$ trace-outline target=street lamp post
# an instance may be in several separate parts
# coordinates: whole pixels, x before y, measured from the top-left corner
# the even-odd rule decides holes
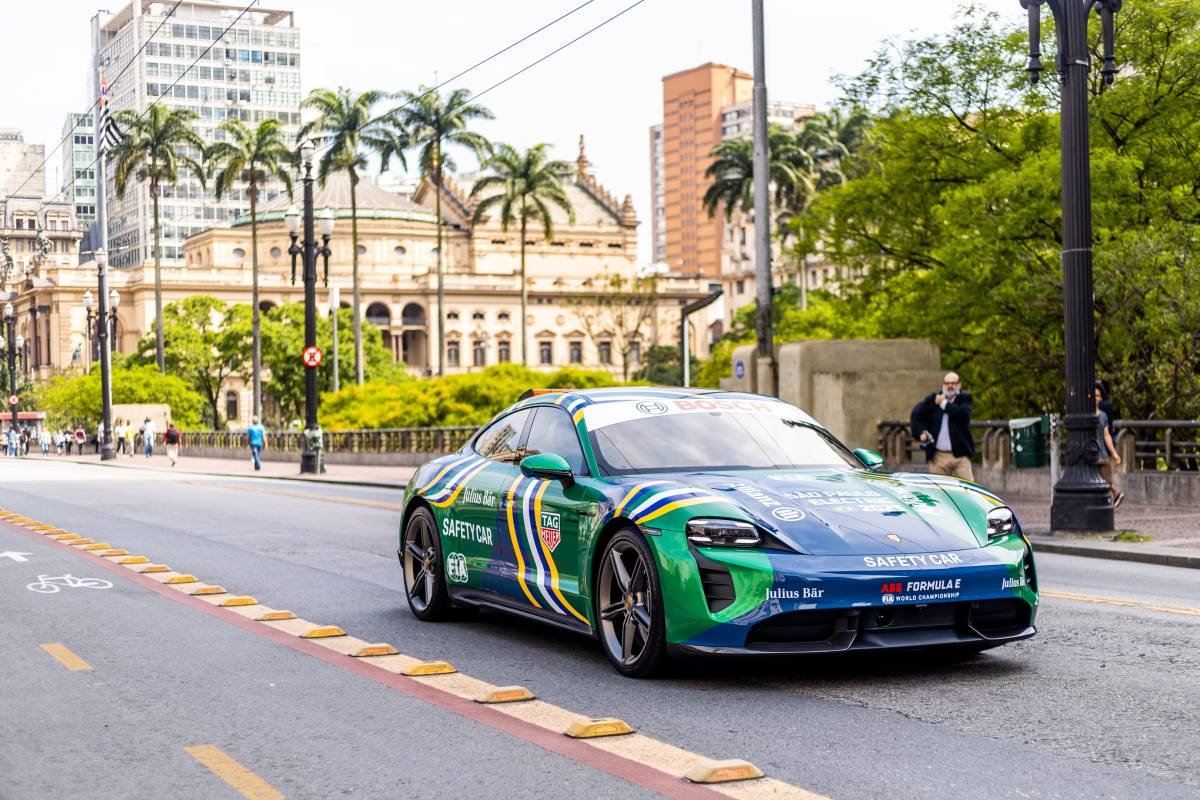
[[[312,160],[315,148],[307,142],[300,147],[303,166],[303,242],[299,243],[301,223],[301,212],[293,206],[286,211],[285,218],[291,241],[289,253],[292,257],[294,280],[296,256],[303,256],[303,277],[305,296],[305,354],[316,352],[317,338],[316,293],[317,272],[316,263],[318,255],[324,256],[327,266],[330,253],[328,245],[333,229],[333,214],[327,210],[321,214],[322,244],[316,243],[314,227]],[[304,448],[301,455],[300,473],[318,473],[324,471],[321,455],[322,436],[318,421],[318,362],[305,361],[305,417]]]
[[[1064,457],[1066,468],[1054,487],[1051,511],[1052,530],[1112,531],[1114,527],[1114,511],[1108,488],[1096,466],[1101,455],[1097,435],[1098,420],[1094,404],[1094,345],[1091,204],[1088,102],[1088,84],[1091,73],[1090,49],[1087,34],[1088,15],[1094,6],[1101,19],[1103,47],[1103,83],[1111,84],[1116,71],[1114,52],[1114,17],[1123,0],[1019,0],[1028,13],[1030,47],[1028,71],[1032,82],[1037,82],[1042,71],[1040,9],[1044,2],[1053,12],[1057,41],[1057,66],[1062,83],[1060,120],[1063,230],[1062,249],[1067,407],[1064,423],[1068,436]]]
[[[338,313],[340,305],[340,290],[338,286],[331,286],[328,291],[332,329],[332,340],[331,344],[332,356],[332,389],[335,394],[340,391],[339,356],[338,329]]]
[[[11,414],[11,427],[16,430],[18,421],[19,405],[19,397],[16,381],[16,361],[19,356],[18,352],[23,348],[24,341],[22,336],[14,336],[15,317],[12,302],[6,302],[3,308],[3,342],[4,348],[7,352],[7,364],[9,397],[5,400]]]
[[[107,289],[107,253],[103,248],[96,250],[94,256],[97,267],[99,308],[93,314],[93,300],[90,290],[85,292],[84,299],[89,333],[94,331],[99,343],[102,403],[101,460],[113,460],[116,456],[112,433],[112,411],[111,356],[109,340],[110,327],[115,331],[116,313],[119,297],[114,290],[110,295]],[[111,312],[107,309],[109,305],[113,306]]]

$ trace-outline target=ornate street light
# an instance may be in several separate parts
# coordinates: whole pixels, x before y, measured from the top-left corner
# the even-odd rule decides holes
[[[1051,509],[1051,529],[1109,531],[1114,529],[1114,512],[1108,487],[1099,474],[1097,464],[1101,454],[1097,438],[1098,419],[1094,410],[1094,344],[1091,201],[1088,119],[1088,84],[1091,74],[1091,53],[1087,36],[1088,15],[1094,7],[1101,19],[1103,55],[1102,77],[1106,86],[1112,83],[1116,70],[1114,54],[1114,18],[1123,0],[1019,0],[1028,13],[1030,43],[1028,71],[1032,82],[1038,82],[1041,70],[1041,4],[1048,5],[1054,17],[1057,42],[1056,64],[1062,84],[1060,114],[1063,230],[1062,243],[1067,411],[1064,422],[1068,437],[1064,457],[1067,466],[1055,487]]]
[[[301,455],[300,473],[317,473],[325,471],[321,454],[323,447],[322,434],[318,421],[318,367],[320,363],[316,339],[316,286],[317,278],[316,259],[319,254],[325,259],[325,278],[327,284],[330,250],[328,245],[333,229],[333,213],[328,208],[322,212],[320,226],[322,241],[319,245],[315,237],[314,225],[312,161],[315,150],[310,141],[301,146],[301,159],[303,167],[303,241],[301,241],[301,212],[293,204],[284,215],[291,242],[289,253],[292,257],[292,282],[295,282],[297,256],[303,256],[303,278],[305,297],[305,349],[302,355],[305,365],[305,416],[304,449]]]
[[[94,256],[97,269],[99,307],[93,312],[95,300],[90,290],[85,292],[83,298],[87,322],[88,340],[98,339],[101,373],[102,411],[101,460],[112,460],[117,456],[112,438],[112,408],[110,326],[114,337],[115,333],[119,297],[114,289],[110,294],[107,290],[107,252],[102,248],[95,251]],[[110,304],[113,310],[107,310]]]
[[[11,413],[11,427],[17,428],[19,409],[19,397],[16,381],[16,361],[24,344],[23,336],[14,336],[15,317],[12,302],[6,302],[3,308],[2,331],[0,337],[0,342],[6,351],[7,359],[8,383],[9,397],[4,400]]]

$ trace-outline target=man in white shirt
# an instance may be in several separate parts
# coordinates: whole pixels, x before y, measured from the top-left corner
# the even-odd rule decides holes
[[[955,372],[949,372],[944,377],[942,390],[930,394],[913,408],[910,425],[913,436],[923,443],[931,473],[954,476],[973,482],[971,458],[974,454],[974,445],[969,426],[972,407],[971,394],[961,390],[961,380]]]
[[[156,429],[153,420],[147,417],[144,421],[142,430],[143,434],[144,450],[145,456],[149,459],[153,454],[154,440]]]

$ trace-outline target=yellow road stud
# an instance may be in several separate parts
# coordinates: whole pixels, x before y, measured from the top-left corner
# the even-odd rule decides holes
[[[99,554],[103,557],[116,557],[128,555],[128,551],[120,548],[115,548]]]
[[[630,734],[636,731],[624,721],[614,718],[598,718],[583,722],[572,723],[564,733],[567,737],[576,738],[591,738]]]
[[[251,605],[257,605],[257,600],[250,596],[237,596],[228,598],[222,601],[218,606],[225,607],[229,607]]]
[[[338,626],[320,626],[311,629],[301,634],[301,638],[309,639],[316,638],[322,638],[342,636],[346,635],[344,631]]]
[[[197,587],[187,593],[192,596],[207,595],[212,595],[225,594],[226,592],[221,586],[208,586]]]
[[[257,617],[255,621],[279,621],[295,619],[294,613],[286,610],[281,610],[277,611],[269,611]]]
[[[126,565],[144,564],[149,562],[148,557],[138,556],[129,556],[120,560],[119,564]]]
[[[685,779],[691,782],[709,784],[754,779],[763,777],[764,773],[754,765],[746,761],[735,759],[715,760],[703,762],[692,767],[685,775]]]
[[[368,645],[351,654],[354,657],[367,657],[387,655],[394,655],[399,652],[392,645],[380,643]]]
[[[530,690],[520,686],[498,687],[475,698],[475,702],[485,704],[496,704],[532,700],[536,697]]]
[[[457,673],[457,669],[449,663],[444,661],[433,661],[431,662],[422,662],[414,665],[404,670],[401,674],[411,677]]]
[[[86,551],[91,551],[106,550],[110,549],[110,545],[106,543],[95,543],[84,546],[82,549]]]
[[[79,546],[86,545],[94,543],[94,540],[89,538],[77,538],[69,541],[70,546]]]
[[[168,585],[174,585],[192,583],[198,582],[198,579],[194,575],[180,574],[167,579],[164,583]]]
[[[137,571],[142,574],[167,572],[172,571],[170,567],[166,565],[156,564],[151,564],[138,569]]]

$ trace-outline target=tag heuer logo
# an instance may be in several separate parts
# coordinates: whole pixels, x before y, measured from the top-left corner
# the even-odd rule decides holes
[[[552,552],[556,549],[561,540],[561,532],[560,517],[559,513],[553,512],[541,512],[540,518],[539,537],[548,549]]]

